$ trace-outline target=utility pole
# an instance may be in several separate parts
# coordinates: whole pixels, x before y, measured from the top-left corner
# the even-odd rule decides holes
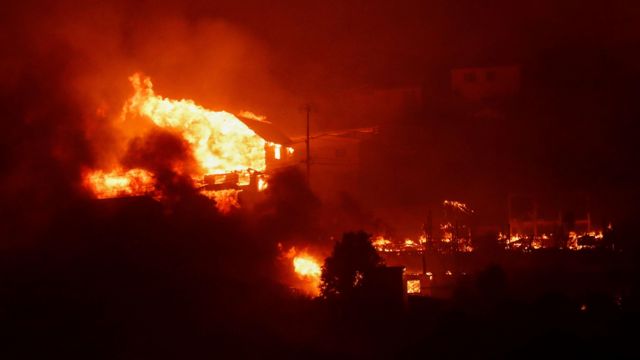
[[[432,217],[431,210],[429,210],[427,216],[426,222],[423,229],[424,233],[425,239],[422,245],[422,272],[426,277],[427,269],[427,244],[432,242],[432,235],[433,231],[432,226]]]
[[[534,197],[533,200],[533,240],[536,240],[538,237],[538,201],[537,197]]]
[[[589,194],[588,196],[587,194],[586,199],[587,218],[587,232],[590,233],[591,231],[591,210],[590,203],[591,203]]]
[[[306,161],[306,175],[308,184],[310,185],[310,175],[311,166],[310,143],[310,112],[311,108],[309,104],[306,107]]]

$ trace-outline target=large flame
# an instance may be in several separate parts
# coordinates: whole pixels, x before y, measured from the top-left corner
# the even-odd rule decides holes
[[[290,265],[297,278],[295,282],[294,286],[312,296],[316,296],[320,295],[320,288],[322,269],[320,261],[314,256],[305,251],[298,252],[295,247],[291,247],[288,251],[284,252],[280,243],[279,247],[283,253],[283,259],[287,261]]]
[[[308,255],[302,255],[300,256],[296,256],[293,260],[294,268],[295,272],[301,276],[306,276],[315,278],[319,278],[321,274],[321,269],[320,265],[316,261],[316,260]]]
[[[137,73],[128,78],[136,92],[125,104],[121,117],[123,124],[135,126],[140,117],[149,118],[156,126],[176,132],[190,145],[192,153],[197,163],[197,167],[190,175],[196,184],[204,184],[204,175],[239,173],[249,176],[250,171],[264,171],[266,167],[266,141],[259,136],[244,123],[232,114],[224,111],[212,111],[198,105],[191,100],[172,100],[155,94],[151,80]],[[154,190],[154,179],[153,174],[141,169],[131,169],[126,171],[118,168],[110,171],[96,170],[85,175],[84,183],[99,198],[142,195],[148,194]],[[239,207],[237,194],[243,190],[231,189],[205,190],[204,194],[215,201],[219,210],[226,213],[235,207]],[[260,177],[259,190],[266,188],[266,177]],[[279,150],[282,145],[269,143]],[[238,186],[247,185],[238,182]]]
[[[164,98],[154,93],[151,80],[137,73],[129,78],[135,90],[135,95],[125,104],[124,115],[133,114],[148,117],[158,126],[178,131],[191,146],[193,153],[201,168],[203,175],[228,173],[234,171],[244,171],[250,169],[261,171],[265,171],[265,141],[239,119],[232,114],[224,111],[212,111],[204,108],[189,100],[175,100]]]
[[[312,256],[303,252],[293,258],[293,266],[295,272],[301,280],[305,282],[304,290],[311,295],[316,296],[320,295],[320,288],[321,274],[322,272],[320,263]]]

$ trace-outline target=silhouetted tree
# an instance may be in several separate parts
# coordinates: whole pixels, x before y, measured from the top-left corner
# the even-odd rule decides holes
[[[335,244],[332,254],[326,259],[322,269],[321,284],[321,292],[323,297],[328,298],[347,298],[351,296],[361,288],[368,274],[375,268],[384,265],[381,258],[371,243],[370,239],[370,235],[364,232],[350,232],[344,234],[341,240]]]

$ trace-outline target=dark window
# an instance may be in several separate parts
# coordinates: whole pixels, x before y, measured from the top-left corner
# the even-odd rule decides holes
[[[346,156],[346,149],[342,148],[340,148],[335,150],[335,154],[337,158],[341,158]]]
[[[476,74],[473,72],[468,72],[464,74],[464,81],[467,82],[476,82]]]
[[[486,81],[491,82],[495,80],[496,76],[496,75],[495,71],[487,71],[485,75],[486,79]]]

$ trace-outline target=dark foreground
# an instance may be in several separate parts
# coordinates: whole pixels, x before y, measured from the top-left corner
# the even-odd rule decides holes
[[[280,277],[273,263],[277,233],[265,235],[272,220],[251,222],[242,218],[224,218],[195,211],[193,206],[166,210],[151,204],[138,204],[131,209],[83,206],[65,211],[43,231],[25,230],[32,244],[3,249],[0,260],[0,333],[2,358],[121,359],[277,358],[316,359],[341,358],[506,358],[577,357],[637,358],[636,335],[638,331],[640,303],[638,299],[637,272],[631,266],[620,292],[607,292],[584,281],[579,292],[517,277],[499,267],[490,267],[471,275],[455,286],[451,299],[409,298],[399,305],[382,304],[373,299],[331,302],[300,297],[276,280]],[[535,286],[537,295],[523,297],[512,290]]]

